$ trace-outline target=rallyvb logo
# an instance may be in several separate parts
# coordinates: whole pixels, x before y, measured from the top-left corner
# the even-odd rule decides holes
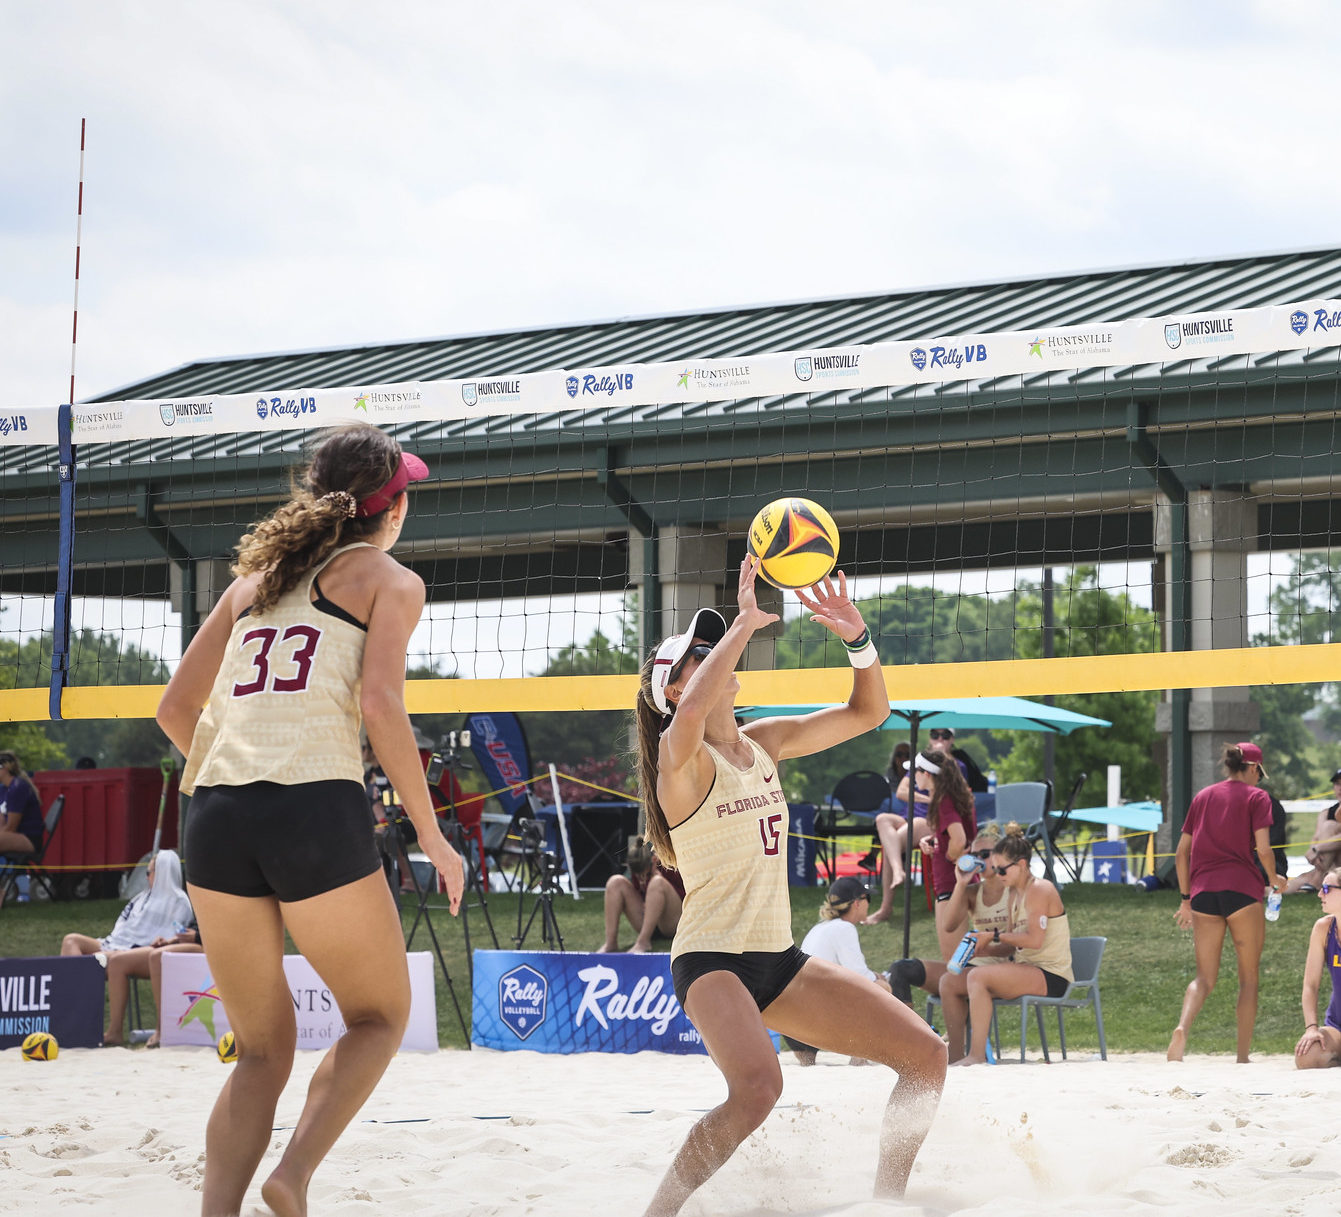
[[[539,1028],[546,1019],[549,987],[547,978],[535,968],[523,964],[500,976],[498,987],[499,1020],[520,1039],[525,1040]]]
[[[22,414],[0,414],[0,436],[27,432],[28,426],[26,416]]]

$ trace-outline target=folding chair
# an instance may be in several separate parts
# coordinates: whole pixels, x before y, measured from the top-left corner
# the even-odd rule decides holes
[[[1098,976],[1107,938],[1096,936],[1071,939],[1072,969],[1075,977],[1063,994],[1055,998],[1027,995],[1011,1000],[999,999],[994,1002],[994,1019],[997,1007],[1018,1006],[1021,1012],[1020,1060],[1024,1062],[1030,1009],[1034,1011],[1045,1061],[1051,1063],[1042,1011],[1047,1006],[1057,1010],[1058,1028],[1063,1060],[1067,1055],[1063,1016],[1067,1010],[1089,1007],[1094,1010],[1101,1059],[1107,1060],[1105,1034],[1102,1015]]]
[[[873,823],[875,815],[881,806],[890,796],[889,782],[884,775],[875,771],[854,771],[840,779],[816,818],[817,856],[822,856],[828,864],[828,876],[831,882],[836,876],[837,847],[836,842],[838,822],[845,818]],[[872,859],[873,849],[863,861]]]
[[[1044,843],[1045,873],[1050,882],[1056,882],[1050,840],[1045,834],[1040,835],[1039,824],[1046,818],[1051,803],[1052,787],[1050,781],[1009,783],[998,787],[996,794],[996,821],[1003,826],[1012,820],[1025,827],[1026,837],[1035,843],[1041,839]]]
[[[1049,811],[1045,811],[1042,817],[1027,828],[1026,836],[1032,842],[1044,841],[1045,873],[1050,882],[1057,882],[1052,864],[1054,860],[1060,860],[1073,881],[1079,882],[1080,867],[1057,848],[1057,841],[1060,835],[1069,825],[1069,818],[1088,776],[1087,772],[1081,772],[1074,782],[1060,811],[1054,815]]]
[[[12,887],[17,895],[17,879],[20,874],[27,874],[31,882],[36,881],[44,887],[49,898],[55,899],[54,879],[41,865],[61,819],[66,798],[65,792],[57,795],[44,817],[44,835],[40,847],[30,854],[10,856],[0,860],[0,904],[8,895]]]

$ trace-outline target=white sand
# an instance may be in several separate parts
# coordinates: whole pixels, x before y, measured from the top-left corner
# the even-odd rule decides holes
[[[993,1217],[1164,1212],[1176,1217],[1246,1214],[1335,1215],[1341,1194],[1341,1069],[1300,1074],[1284,1056],[1237,1067],[1229,1058],[1201,1057],[1173,1066],[1150,1054],[952,1070],[942,1105],[903,1204],[871,1202],[877,1119],[891,1087],[888,1072],[821,1054],[819,1066],[805,1070],[784,1056],[785,1091],[777,1111],[685,1209],[687,1215],[804,1213],[830,1215],[983,1213]],[[312,1214],[542,1214],[553,1217],[640,1213],[694,1118],[724,1094],[721,1079],[707,1059],[656,1054],[559,1056],[479,1051],[402,1055],[312,1182]],[[0,1213],[145,1216],[198,1213],[205,1119],[226,1069],[205,1049],[67,1051],[51,1063],[24,1062],[17,1051],[0,1052],[0,1085],[6,1098],[0,1129]],[[318,1054],[301,1052],[275,1123],[292,1126]],[[266,1213],[253,1186],[244,1213]],[[274,1133],[276,1154],[289,1134]]]

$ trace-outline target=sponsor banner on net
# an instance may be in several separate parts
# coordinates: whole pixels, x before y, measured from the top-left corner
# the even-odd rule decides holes
[[[732,360],[688,361],[678,364],[657,365],[657,370],[670,369],[674,384],[667,396],[673,399],[688,401],[728,400],[757,395],[759,391],[755,384],[751,361],[744,359]]]
[[[1285,325],[1276,335],[1279,341],[1288,343],[1287,334],[1300,341],[1289,345],[1328,346],[1341,345],[1341,300],[1329,300],[1325,299],[1307,302],[1281,310],[1284,315]]]
[[[392,424],[409,421],[422,417],[423,387],[419,382],[356,387],[352,392],[352,399],[348,404],[349,411],[360,420],[376,424]]]
[[[648,365],[635,364],[567,371],[563,375],[563,391],[570,406],[591,407],[614,404],[628,405],[646,399],[647,383],[650,372]]]
[[[0,408],[0,446],[28,446],[58,443],[58,412],[56,407],[25,407],[20,409]]]
[[[792,354],[792,369],[795,385],[811,392],[834,388],[863,387],[869,383],[863,363],[867,358],[869,348],[862,346],[816,350]]]

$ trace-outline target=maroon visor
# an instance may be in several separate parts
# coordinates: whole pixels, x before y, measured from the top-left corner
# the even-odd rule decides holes
[[[425,479],[429,476],[428,467],[422,459],[410,453],[402,452],[397,468],[390,479],[376,491],[358,503],[356,515],[362,519],[374,516],[387,509],[409,483]]]

